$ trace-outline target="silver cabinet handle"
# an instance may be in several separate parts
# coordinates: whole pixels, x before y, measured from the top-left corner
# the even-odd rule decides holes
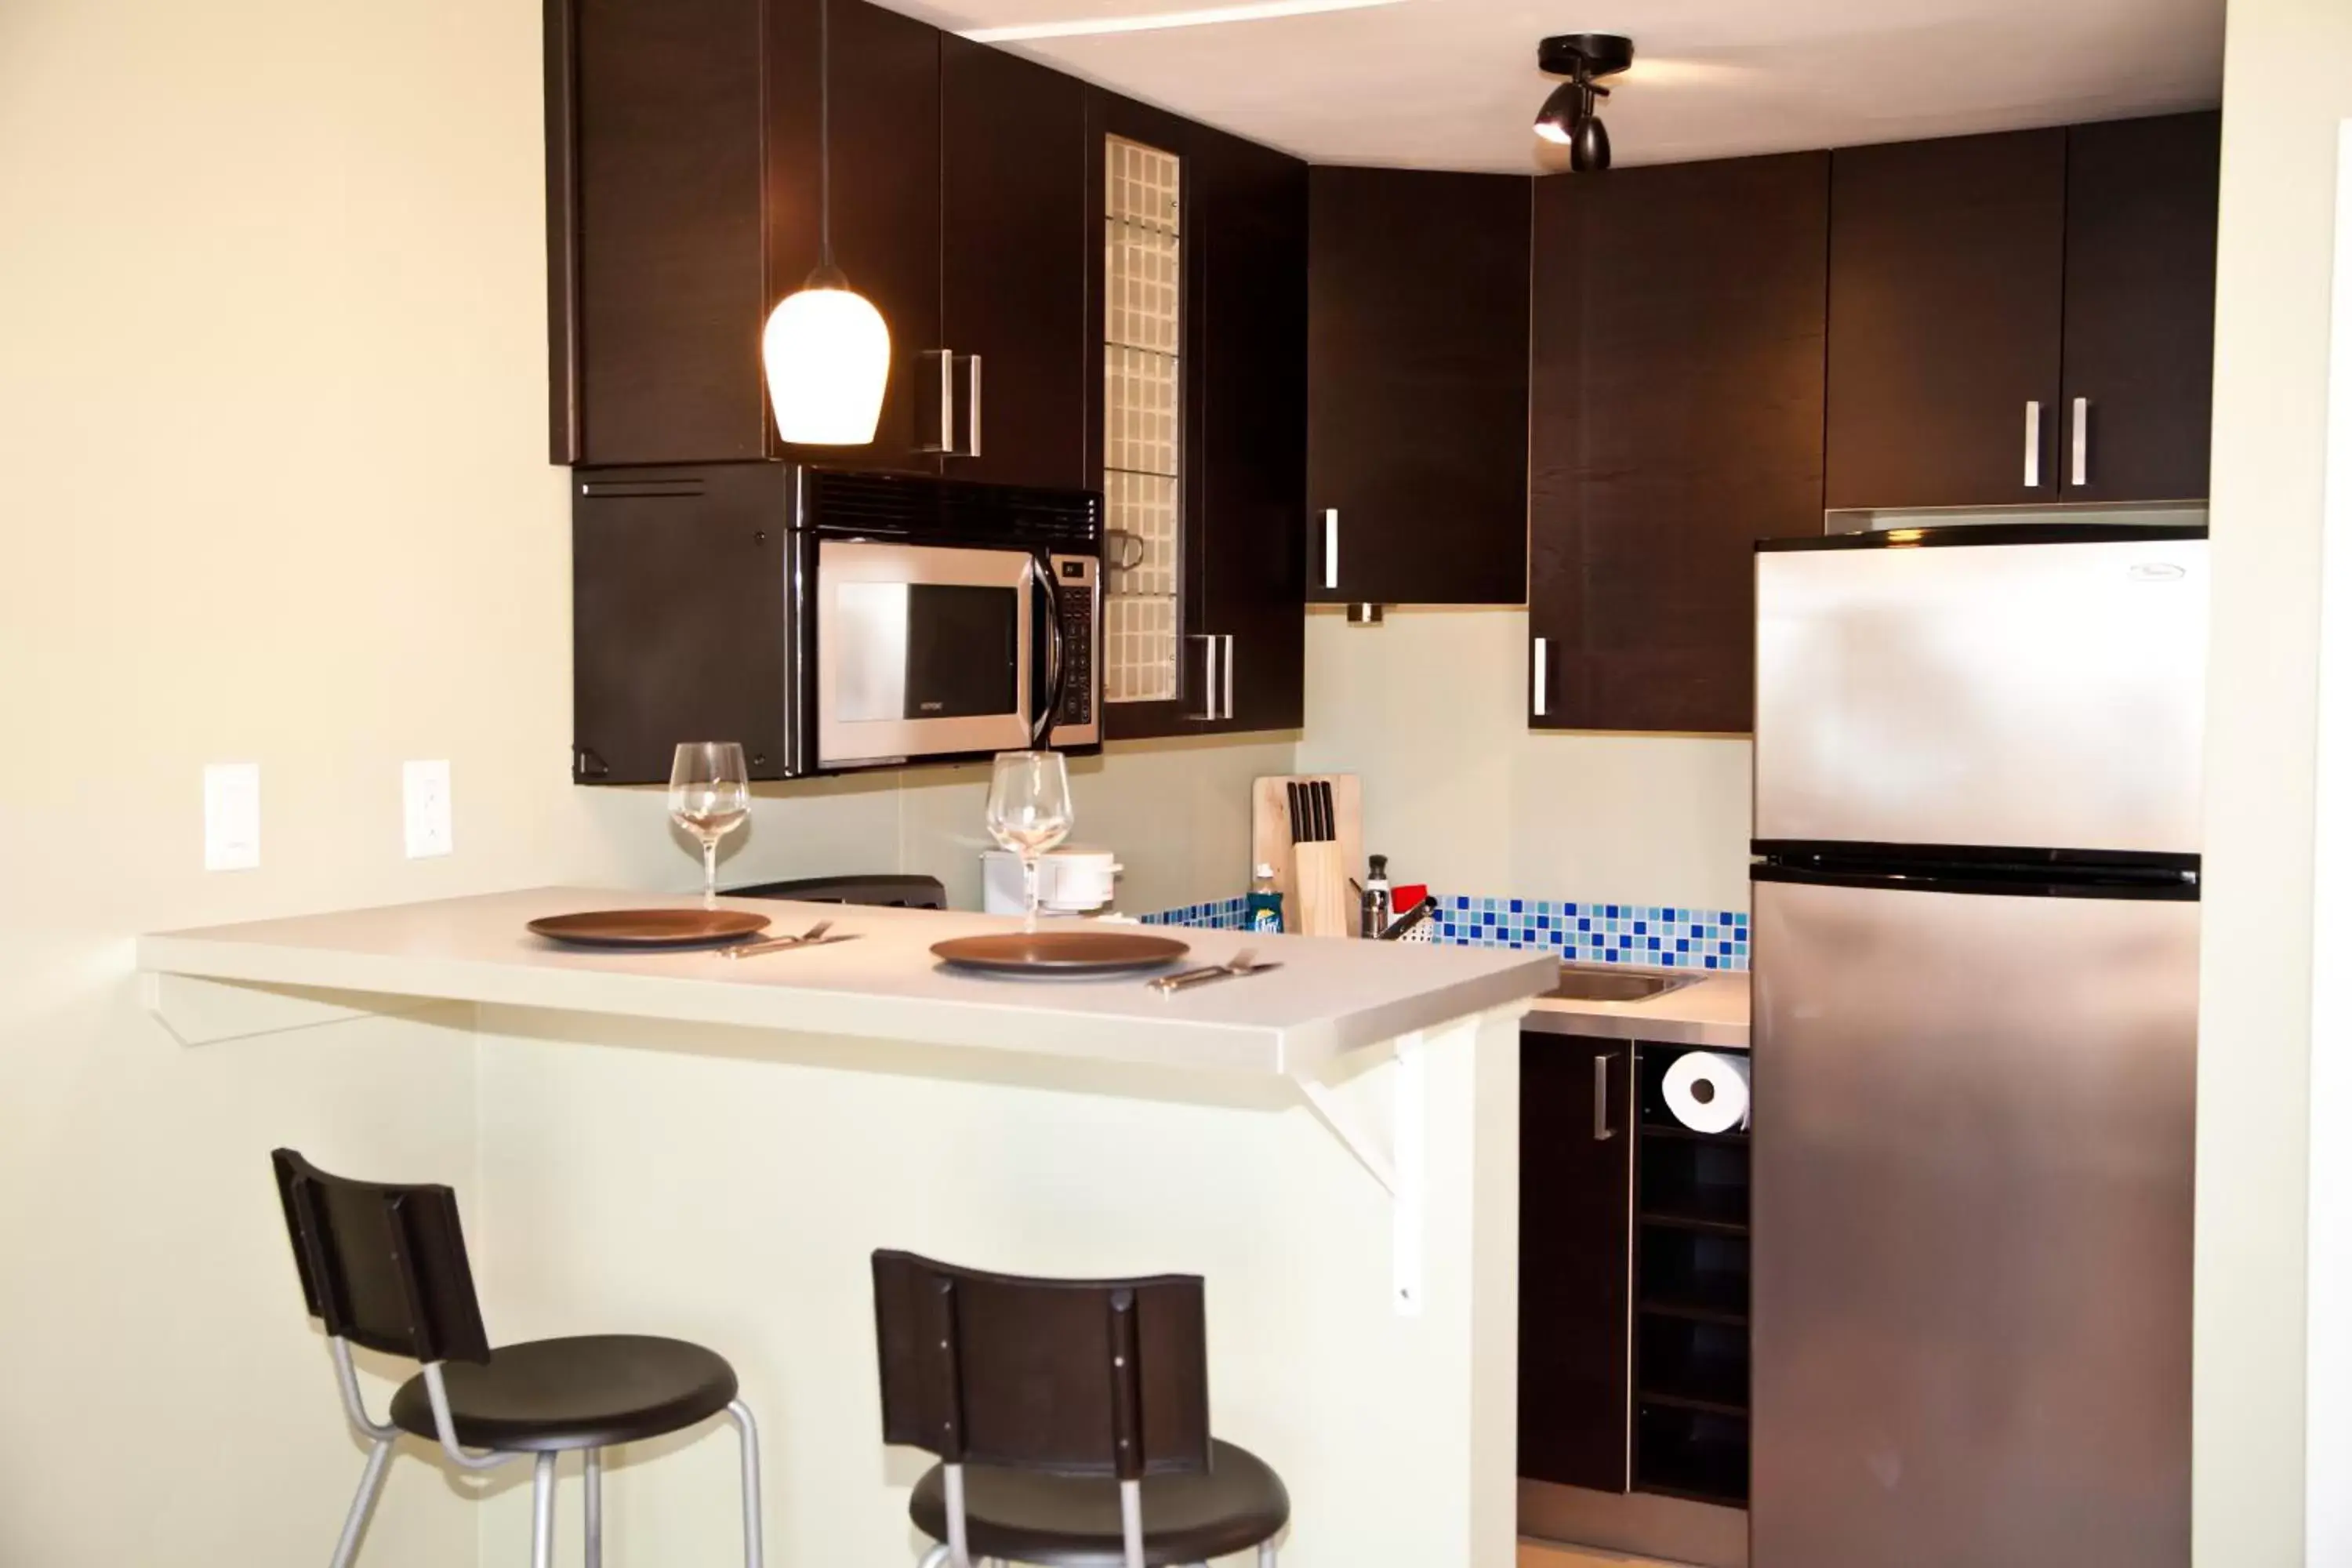
[[[1234,689],[1236,659],[1234,635],[1226,633],[1222,638],[1223,645],[1223,712],[1216,716],[1230,721],[1235,715]]]
[[[1339,513],[1337,509],[1325,509],[1323,515],[1324,537],[1323,562],[1323,588],[1335,591],[1339,585]]]
[[[2025,403],[2023,486],[2031,490],[2041,486],[2042,425],[2042,405],[2037,399]]]
[[[953,353],[949,349],[921,350],[922,359],[937,362],[937,397],[939,408],[939,425],[935,440],[925,440],[919,449],[927,453],[951,454],[955,452],[954,427]]]
[[[965,457],[977,458],[982,456],[982,360],[980,354],[968,355],[967,392],[969,407],[968,417],[968,444],[963,453]]]
[[[1224,639],[1215,635],[1190,634],[1192,639],[1201,642],[1203,647],[1203,683],[1202,710],[1192,716],[1202,721],[1215,721],[1218,718],[1219,669],[1221,645]]]
[[[1548,691],[1548,637],[1538,637],[1533,639],[1532,711],[1535,717],[1547,717],[1549,712]]]
[[[2088,482],[2088,414],[2090,400],[2084,396],[2077,396],[2073,403],[2073,423],[2071,450],[2071,483],[2077,487],[2086,486]]]
[[[1593,1061],[1593,1120],[1592,1135],[1595,1142],[1607,1142],[1616,1135],[1610,1123],[1608,1106],[1609,1064],[1612,1052],[1596,1055]]]

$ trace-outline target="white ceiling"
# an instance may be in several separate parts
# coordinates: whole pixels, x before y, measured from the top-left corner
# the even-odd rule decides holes
[[[1549,32],[1621,32],[1634,37],[1638,59],[1602,110],[1620,166],[2009,129],[2211,106],[2220,100],[2224,0],[1403,0],[1370,8],[1211,26],[1030,41],[1004,46],[1124,92],[1318,162],[1524,172],[1554,165],[1528,126],[1553,81],[1536,68],[1537,41]],[[1189,9],[1221,0],[887,0],[950,30]]]

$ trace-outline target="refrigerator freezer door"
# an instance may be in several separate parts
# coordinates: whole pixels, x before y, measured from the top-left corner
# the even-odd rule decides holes
[[[1752,1562],[1755,1568],[2185,1568],[2189,1562],[2193,1108],[2199,906],[2192,902],[1991,896],[1759,882],[1755,886]]]
[[[1756,834],[1758,839],[2194,853],[2199,848],[2209,547],[2201,538],[2113,542],[1759,552]]]

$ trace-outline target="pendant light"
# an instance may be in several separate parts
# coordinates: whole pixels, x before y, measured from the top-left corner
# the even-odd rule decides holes
[[[888,328],[875,305],[851,289],[833,256],[830,224],[829,58],[829,0],[820,0],[820,259],[801,289],[780,301],[766,322],[761,346],[770,400],[781,438],[793,445],[862,446],[873,440],[888,377],[890,349]]]

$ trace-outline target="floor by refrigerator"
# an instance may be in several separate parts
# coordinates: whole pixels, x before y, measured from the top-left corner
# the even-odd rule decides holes
[[[2189,1384],[2200,804],[2207,552],[2201,529],[1963,525],[1759,545],[1754,884],[1753,1463],[1750,1523],[1753,1568],[2163,1568],[2189,1563]]]

